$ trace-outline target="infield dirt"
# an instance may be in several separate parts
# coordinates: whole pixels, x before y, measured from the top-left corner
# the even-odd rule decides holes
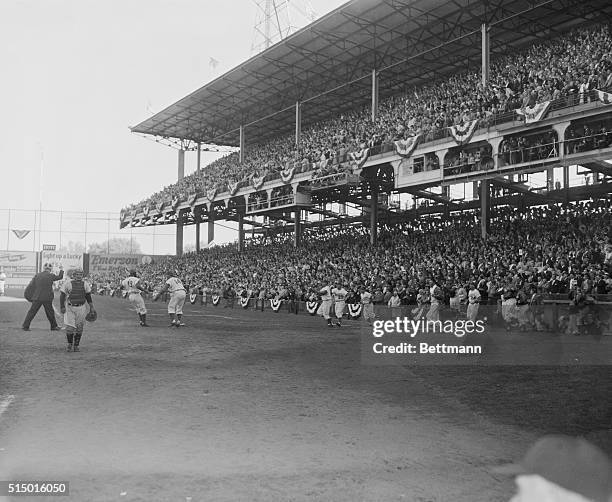
[[[162,303],[148,303],[150,328],[142,328],[125,300],[95,296],[99,321],[87,325],[80,353],[65,353],[65,332],[51,332],[41,310],[28,333],[19,328],[29,304],[4,302],[0,306],[0,399],[11,394],[15,397],[0,418],[0,479],[53,479],[70,481],[71,501],[228,501],[247,500],[276,501],[507,501],[513,492],[512,480],[492,475],[488,467],[519,458],[534,439],[550,431],[584,435],[611,453],[612,388],[610,367],[529,368],[525,367],[376,367],[361,364],[358,321],[329,330],[318,317],[186,305],[184,328],[169,328]]]

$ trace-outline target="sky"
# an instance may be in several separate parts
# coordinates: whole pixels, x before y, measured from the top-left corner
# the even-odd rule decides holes
[[[51,233],[40,237],[41,224],[25,214],[37,209],[73,212],[108,212],[117,214],[117,224],[107,223],[109,236],[118,237],[118,213],[122,207],[145,198],[177,180],[177,151],[130,132],[130,128],[249,58],[253,46],[258,9],[254,0],[1,0],[0,5],[0,107],[3,119],[0,123],[0,249],[32,246],[38,250],[41,243],[58,237]],[[303,10],[310,7],[319,17],[345,2],[334,0],[295,1]],[[172,227],[157,229],[156,252],[171,252],[173,247]],[[236,233],[218,225],[215,240],[221,242],[236,239]],[[35,230],[20,243],[10,232],[16,225],[21,230]],[[187,153],[185,169],[187,175],[196,169],[196,155]],[[151,254],[149,229],[141,247]],[[220,155],[202,153],[202,163],[206,164]],[[193,229],[187,229],[185,240],[186,247],[193,241]],[[82,224],[75,219],[74,239],[77,240]],[[304,24],[303,17],[294,14],[294,23]],[[215,68],[210,66],[211,57],[219,63]],[[67,232],[69,219],[65,219],[62,229]]]

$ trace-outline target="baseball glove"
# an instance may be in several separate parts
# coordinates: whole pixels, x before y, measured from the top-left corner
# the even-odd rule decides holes
[[[85,317],[88,322],[93,322],[97,320],[97,313],[95,310],[91,309],[89,312]]]

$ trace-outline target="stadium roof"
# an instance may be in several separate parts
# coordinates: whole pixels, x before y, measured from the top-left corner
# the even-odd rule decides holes
[[[239,146],[239,126],[244,123],[247,145],[285,134],[293,134],[295,127],[295,102],[302,102],[302,128],[322,119],[333,117],[360,106],[369,106],[372,68],[380,71],[379,94],[381,99],[442,76],[480,67],[481,41],[481,24],[486,21],[490,26],[490,51],[493,58],[540,39],[549,39],[571,27],[612,21],[612,2],[604,0],[352,0],[236,67],[131,129],[137,133],[204,143]]]

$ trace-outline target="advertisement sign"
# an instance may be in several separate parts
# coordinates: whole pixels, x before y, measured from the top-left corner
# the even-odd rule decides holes
[[[106,275],[110,273],[117,272],[123,273],[140,265],[152,263],[165,257],[166,256],[155,255],[133,254],[89,254],[89,275],[97,274]]]
[[[30,252],[0,251],[0,267],[3,268],[7,277],[6,282],[6,286],[11,287],[22,287],[27,285],[36,273],[36,252]]]
[[[51,263],[53,267],[53,272],[56,273],[59,271],[59,266],[62,265],[65,272],[66,273],[75,268],[83,268],[83,255],[79,253],[75,253],[52,251],[42,251],[40,260],[41,268],[46,263]]]

